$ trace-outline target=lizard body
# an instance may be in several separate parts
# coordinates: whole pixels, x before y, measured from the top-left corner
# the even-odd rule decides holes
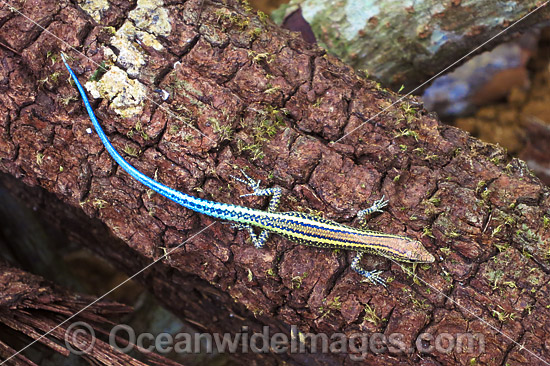
[[[131,176],[154,191],[193,211],[220,219],[233,222],[238,226],[248,230],[255,247],[262,248],[271,232],[298,243],[318,247],[352,250],[358,252],[350,264],[353,269],[373,283],[384,285],[384,281],[379,275],[381,271],[368,271],[360,267],[359,263],[364,253],[372,253],[404,262],[421,263],[432,263],[435,259],[419,241],[402,236],[359,229],[301,212],[277,212],[281,194],[281,188],[261,189],[258,183],[243,173],[246,179],[234,178],[239,181],[249,185],[255,192],[247,195],[272,196],[267,211],[202,199],[173,189],[149,177],[138,170],[124,159],[113,146],[105,134],[95,115],[82,86],[62,55],[63,61],[76,85],[95,129],[105,147],[113,159]],[[359,212],[358,216],[362,218],[370,213],[379,211],[388,203],[382,199],[374,203],[372,207]],[[260,235],[256,235],[252,227],[262,228]]]

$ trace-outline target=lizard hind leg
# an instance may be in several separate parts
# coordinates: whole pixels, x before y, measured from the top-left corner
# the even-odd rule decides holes
[[[258,237],[254,231],[254,228],[250,225],[239,223],[231,222],[231,227],[240,230],[247,230],[249,233],[252,242],[255,248],[259,249],[263,248],[269,236],[269,232],[267,230],[263,230]]]
[[[356,256],[352,259],[351,268],[359,274],[366,278],[369,281],[375,285],[381,285],[386,287],[385,280],[379,276],[383,271],[368,271],[362,268],[359,264],[365,252],[357,252]]]
[[[254,228],[250,225],[232,222],[230,226],[239,230],[246,230],[249,232],[250,238],[255,248],[260,249],[264,247],[266,242],[269,237],[269,232],[266,230],[262,230],[262,231],[259,236],[254,232]]]
[[[266,230],[262,230],[262,232],[257,236],[251,226],[248,226],[247,230],[248,229],[250,237],[255,248],[260,249],[264,247],[265,243],[269,237],[269,232]]]

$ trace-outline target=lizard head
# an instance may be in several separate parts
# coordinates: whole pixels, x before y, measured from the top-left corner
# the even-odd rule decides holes
[[[434,256],[424,247],[420,241],[412,239],[407,238],[408,242],[406,246],[403,246],[406,248],[405,253],[406,261],[413,263],[433,263],[435,260]]]
[[[365,243],[377,254],[403,262],[416,263],[433,263],[435,260],[434,256],[424,247],[420,241],[410,238],[404,236],[380,233],[370,234],[366,237]]]

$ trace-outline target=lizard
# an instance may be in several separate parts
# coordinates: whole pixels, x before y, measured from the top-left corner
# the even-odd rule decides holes
[[[272,196],[266,211],[237,205],[207,200],[178,191],[159,182],[142,173],[121,156],[109,140],[98,121],[81,84],[62,53],[62,59],[80,94],[90,119],[98,135],[109,154],[130,176],[154,191],[190,210],[216,218],[234,223],[238,228],[245,229],[249,232],[253,245],[258,249],[263,248],[270,234],[274,233],[299,244],[325,248],[352,250],[357,252],[351,263],[350,267],[373,284],[386,286],[385,281],[380,275],[382,271],[373,270],[369,271],[359,266],[364,253],[375,254],[402,262],[417,263],[431,263],[435,261],[434,256],[424,247],[420,241],[403,236],[356,228],[317,216],[301,212],[277,212],[283,190],[278,187],[264,189],[260,188],[260,181],[256,181],[241,170],[245,179],[234,177],[237,181],[247,184],[254,192],[242,196]],[[368,215],[381,210],[389,203],[382,198],[374,202],[372,206],[357,213],[357,217],[362,220]],[[262,229],[258,236],[255,232],[254,227]]]

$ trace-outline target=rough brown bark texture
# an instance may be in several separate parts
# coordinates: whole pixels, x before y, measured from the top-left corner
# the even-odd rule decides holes
[[[2,339],[8,338],[7,344],[0,340],[0,358],[9,365],[22,365],[37,366],[34,362],[16,351],[21,349],[33,340],[67,357],[72,350],[89,350],[83,355],[90,364],[146,366],[146,364],[111,348],[109,344],[98,338],[92,340],[90,330],[82,333],[72,326],[75,322],[85,322],[96,335],[101,335],[109,325],[115,324],[108,320],[129,313],[132,309],[126,305],[105,301],[97,302],[78,314],[72,321],[60,324],[64,320],[76,313],[95,300],[92,296],[78,295],[54,285],[39,277],[1,263],[0,268],[0,324],[2,324]],[[154,353],[144,353],[144,357],[149,364],[170,365],[180,365]],[[121,347],[126,345],[123,339],[117,338]],[[51,330],[47,336],[40,337]]]
[[[45,32],[5,6],[0,7],[0,40],[16,52],[0,47],[0,169],[30,186],[39,186],[51,193],[28,201],[39,200],[45,218],[132,273],[184,241],[185,245],[149,270],[141,279],[173,311],[212,332],[238,332],[244,324],[255,330],[270,324],[272,333],[296,324],[302,332],[402,334],[401,341],[412,347],[420,333],[475,333],[484,337],[485,349],[471,352],[429,353],[369,352],[364,362],[373,364],[437,364],[538,365],[550,357],[546,334],[549,325],[549,191],[516,159],[510,160],[502,149],[483,143],[417,109],[414,101],[402,102],[363,126],[363,122],[399,98],[355,74],[348,66],[231,1],[220,3],[198,1],[165,1],[171,31],[153,31],[163,48],[149,46],[139,34],[132,41],[145,60],[137,66],[123,57],[129,46],[113,46],[113,37],[139,3],[113,2],[100,14],[99,24],[71,3],[48,0],[28,0],[11,4],[46,28]],[[280,185],[286,192],[280,210],[320,212],[329,219],[351,223],[356,212],[384,194],[391,200],[388,210],[369,222],[371,228],[418,238],[438,258],[435,264],[416,268],[416,279],[404,273],[398,264],[375,256],[362,260],[365,267],[384,270],[388,288],[366,284],[348,266],[352,254],[305,247],[274,236],[263,251],[251,247],[246,234],[219,223],[185,241],[213,221],[182,208],[159,195],[151,193],[114,164],[96,135],[85,132],[91,125],[57,55],[65,50],[82,82],[91,78],[100,62],[111,59],[108,48],[118,55],[117,66],[146,86],[148,98],[133,104],[134,110],[112,96],[96,102],[95,108],[114,145],[140,170],[174,188],[208,199],[260,208],[266,201],[259,198],[239,198],[247,189],[229,177],[240,173],[235,166],[249,167],[249,174],[269,185]],[[332,364],[352,362],[346,354],[249,355],[240,353],[237,358],[274,363],[283,358],[291,362]],[[70,49],[69,45],[83,52],[87,58]]]

